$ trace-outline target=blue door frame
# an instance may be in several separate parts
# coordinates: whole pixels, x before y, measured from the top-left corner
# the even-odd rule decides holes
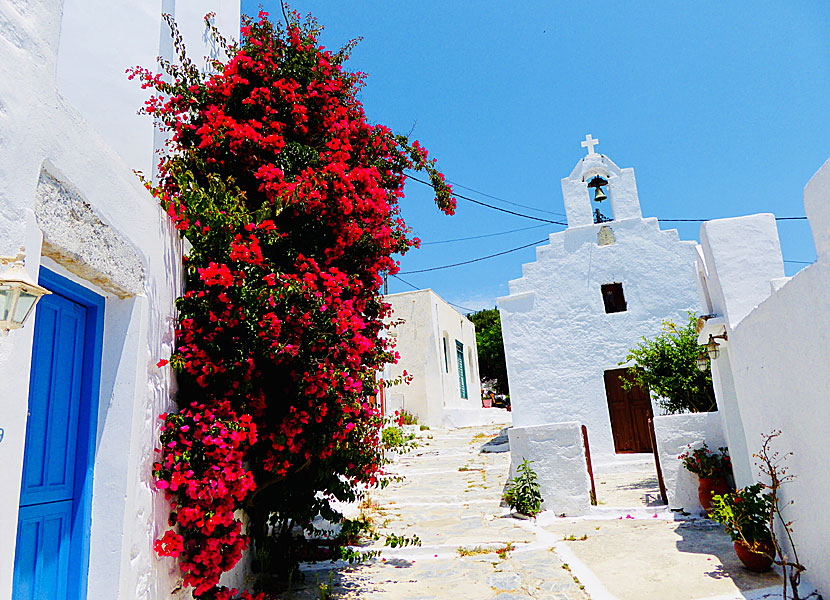
[[[29,529],[29,538],[19,526],[18,539],[26,544],[37,544],[28,554],[20,547],[16,553],[15,567],[18,568],[18,559],[33,561],[47,544],[57,545],[54,536],[69,536],[69,548],[62,548],[58,556],[59,570],[66,574],[66,595],[66,600],[86,600],[89,562],[91,510],[99,396],[105,301],[103,297],[74,282],[41,267],[39,282],[57,296],[79,305],[85,309],[83,324],[83,353],[79,374],[79,404],[71,410],[73,419],[77,418],[77,437],[75,441],[75,464],[71,465],[72,497],[71,506],[60,507],[67,502],[58,501],[27,506],[27,515],[42,519],[39,528]],[[30,399],[37,375],[34,353],[30,379]],[[38,339],[38,314],[35,316],[35,343]],[[43,500],[51,501],[46,491]],[[13,589],[13,597],[17,597],[18,589]]]

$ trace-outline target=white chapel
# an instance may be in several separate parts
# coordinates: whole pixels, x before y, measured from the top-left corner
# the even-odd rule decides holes
[[[594,464],[619,462],[621,455],[651,452],[648,420],[656,410],[647,391],[637,388],[624,392],[620,380],[625,368],[619,364],[643,336],[652,337],[660,332],[662,319],[685,323],[688,311],[700,311],[695,279],[696,243],[680,240],[676,230],[661,230],[657,219],[642,217],[633,168],[619,168],[609,157],[595,152],[596,141],[589,135],[582,145],[588,152],[561,183],[568,225],[566,230],[549,235],[549,243],[536,248],[536,261],[522,265],[522,277],[509,282],[509,295],[498,299],[502,325],[515,433],[548,424],[571,423],[586,425]],[[513,456],[514,464],[523,457]]]

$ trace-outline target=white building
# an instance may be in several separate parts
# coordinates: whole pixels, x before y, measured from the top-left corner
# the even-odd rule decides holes
[[[698,266],[704,310],[714,315],[702,330],[699,340],[702,344],[711,340],[718,344],[718,357],[712,361],[716,394],[734,464],[737,483],[742,487],[756,481],[769,482],[759,471],[751,455],[759,451],[764,435],[781,430],[771,449],[785,455],[792,452],[785,463],[794,479],[780,488],[784,518],[791,522],[799,559],[807,569],[802,578],[826,594],[830,591],[830,563],[827,559],[827,537],[830,533],[825,503],[830,493],[830,472],[825,462],[830,450],[830,297],[830,160],[823,165],[804,188],[804,203],[815,243],[818,260],[788,279],[785,275],[774,215],[764,214],[706,222],[701,229],[702,254]],[[801,592],[810,592],[807,584]]]
[[[567,230],[549,235],[549,244],[536,248],[536,261],[522,266],[522,277],[509,282],[510,295],[498,299],[507,363],[514,428],[573,421],[587,426],[593,463],[616,462],[618,454],[651,452],[648,421],[654,411],[647,392],[638,388],[626,393],[620,385],[621,362],[643,336],[652,337],[660,332],[662,319],[672,319],[681,326],[688,320],[687,311],[700,311],[694,275],[695,242],[679,240],[676,230],[661,231],[656,218],[642,218],[633,168],[621,169],[607,157],[594,152],[590,135],[584,144],[589,152],[561,182],[568,224]],[[606,210],[605,221],[598,223],[589,194],[598,183],[609,198],[597,210]],[[543,461],[542,456],[525,457]]]
[[[401,376],[404,370],[413,377],[411,383],[396,385],[385,390],[387,414],[398,410],[405,410],[417,416],[420,422],[434,427],[475,425],[487,422],[504,422],[507,412],[499,409],[482,409],[481,392],[474,324],[431,290],[426,289],[387,295],[383,299],[392,305],[392,320],[403,319],[403,323],[395,326],[391,333],[397,340],[396,351],[401,355],[398,363],[387,368],[386,378],[395,379]]]
[[[153,67],[159,54],[171,58],[171,42],[161,11],[174,14],[194,60],[211,53],[203,40],[205,12],[216,11],[216,26],[232,36],[239,30],[239,0],[167,0],[151,3],[122,0],[5,0],[0,7],[0,255],[9,257],[25,247],[27,273],[55,293],[43,300],[24,328],[0,338],[0,480],[0,600],[23,597],[79,600],[95,598],[148,600],[189,596],[189,591],[173,592],[180,574],[173,560],[157,560],[152,543],[166,526],[170,506],[154,489],[151,473],[159,414],[170,408],[170,371],[154,367],[159,359],[169,356],[173,345],[174,301],[180,289],[181,245],[167,218],[131,171],[152,172],[158,140],[150,118],[135,115],[148,93],[126,78],[125,69],[138,65]]]

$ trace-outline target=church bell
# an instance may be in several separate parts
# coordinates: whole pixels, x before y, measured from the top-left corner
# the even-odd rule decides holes
[[[607,199],[607,196],[601,188],[609,183],[601,177],[597,176],[590,181],[587,186],[590,188],[595,188],[595,194],[594,201],[599,202]]]

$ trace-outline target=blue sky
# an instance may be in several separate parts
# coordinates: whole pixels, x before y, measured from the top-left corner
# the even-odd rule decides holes
[[[830,10],[826,2],[699,2],[695,3],[541,2],[366,0],[355,1],[305,0],[291,5],[302,14],[312,13],[325,28],[320,43],[334,50],[352,38],[363,37],[346,66],[369,75],[361,97],[368,118],[421,141],[450,181],[473,190],[456,187],[457,192],[500,207],[551,220],[564,219],[560,183],[586,151],[579,145],[588,132],[601,141],[596,148],[621,167],[634,167],[644,216],[663,218],[718,218],[770,211],[777,216],[804,216],[802,193],[807,180],[830,156]],[[401,273],[473,259],[542,240],[562,227],[494,211],[460,199],[455,217],[444,217],[432,203],[428,188],[410,180],[402,205],[403,217],[425,244],[402,258]],[[415,287],[431,288],[448,301],[473,309],[492,307],[496,297],[507,294],[507,281],[521,276],[521,264],[535,259],[532,247],[457,268],[400,275]],[[816,253],[807,221],[778,221],[784,260],[813,262]],[[700,223],[664,224],[662,229],[677,228],[682,239],[698,240]],[[428,243],[519,229],[512,233],[462,242]],[[282,17],[278,2],[261,2],[274,18]],[[389,292],[407,291],[411,287],[390,277]],[[255,13],[260,3],[242,0],[243,12]],[[806,265],[787,262],[787,275]]]

